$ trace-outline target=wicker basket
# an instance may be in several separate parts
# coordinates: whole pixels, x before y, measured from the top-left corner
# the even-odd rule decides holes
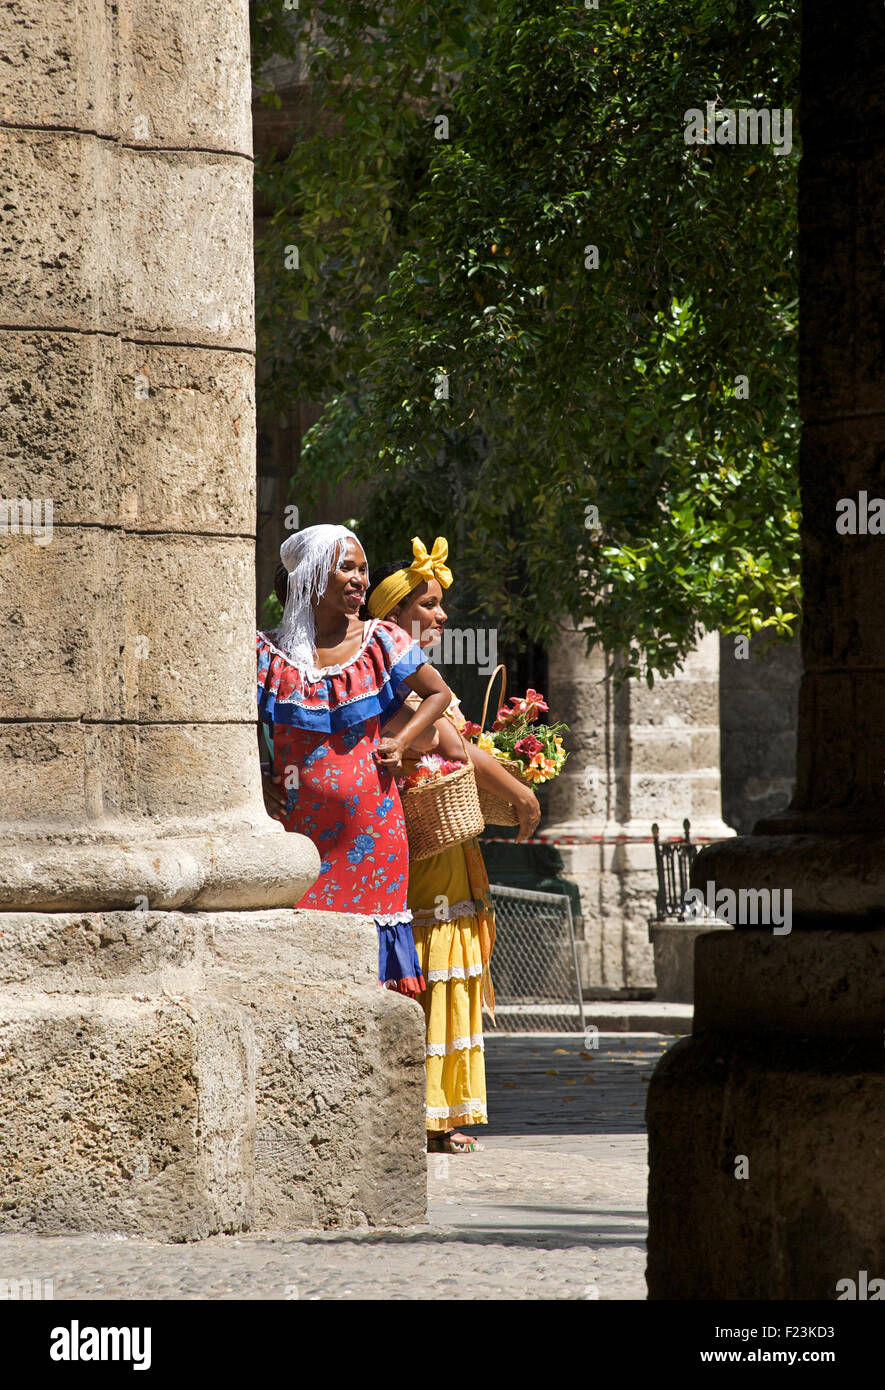
[[[519,825],[519,819],[515,806],[485,788],[479,788],[479,802],[486,825],[508,826]],[[517,760],[497,760],[500,767],[519,781],[523,780],[521,767]]]
[[[425,781],[401,794],[409,846],[409,859],[414,861],[425,859],[481,834],[484,824],[472,762],[467,761],[464,766],[442,778]]]

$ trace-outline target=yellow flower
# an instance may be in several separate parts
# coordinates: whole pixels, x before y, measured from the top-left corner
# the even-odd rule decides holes
[[[554,774],[553,764],[541,753],[537,753],[531,758],[524,772],[524,779],[535,784],[543,783]]]
[[[477,746],[487,752],[494,753],[494,744],[490,733],[484,732],[477,737]]]

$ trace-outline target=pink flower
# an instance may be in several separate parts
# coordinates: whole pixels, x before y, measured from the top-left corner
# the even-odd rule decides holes
[[[529,688],[526,693],[525,700],[520,702],[521,711],[528,722],[535,722],[541,712],[548,712],[548,705],[541,694],[532,688]]]
[[[538,718],[539,714],[548,710],[548,706],[541,694],[532,688],[528,688],[524,698],[511,697],[509,703],[510,708],[504,707],[498,710],[497,718],[493,726],[493,732],[510,726],[535,722]]]
[[[519,755],[524,756],[527,760],[532,758],[535,755],[543,751],[543,744],[533,735],[528,735],[519,740],[515,744],[515,752]]]
[[[397,779],[397,785],[400,791],[408,791],[427,782],[437,781],[462,768],[465,764],[459,761],[450,761],[433,754],[425,754],[417,763],[413,772],[406,777]]]
[[[471,739],[479,734],[481,730],[479,725],[471,721],[465,721],[462,731],[464,738]]]
[[[444,761],[439,755],[431,754],[425,754],[418,760],[417,767],[417,771],[426,775],[433,775],[441,771]]]
[[[522,721],[522,715],[518,705],[517,697],[511,697],[510,704],[512,708],[505,706],[498,710],[496,719],[492,726],[492,732],[498,731]]]

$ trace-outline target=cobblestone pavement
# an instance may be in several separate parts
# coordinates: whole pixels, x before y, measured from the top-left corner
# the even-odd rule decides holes
[[[52,1279],[55,1299],[578,1299],[645,1299],[646,1167],[643,1100],[654,1064],[675,1039],[657,1034],[600,1035],[598,1050],[585,1050],[580,1035],[498,1036],[490,1035],[486,1048],[491,1125],[475,1130],[485,1149],[470,1155],[428,1156],[428,1225],[393,1231],[304,1232],[209,1239],[194,1245],[172,1245],[121,1237],[72,1237],[0,1236],[0,1279]]]

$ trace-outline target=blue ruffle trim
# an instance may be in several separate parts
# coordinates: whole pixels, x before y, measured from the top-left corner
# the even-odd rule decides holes
[[[258,687],[258,717],[263,723],[299,727],[315,733],[335,733],[378,716],[382,725],[388,722],[402,706],[410,688],[404,684],[407,676],[411,675],[422,662],[402,662],[393,667],[389,678],[379,692],[349,700],[347,704],[330,707],[326,704],[309,708],[290,700],[276,700],[272,691]]]
[[[410,922],[409,920],[401,920],[394,923],[376,921],[379,943],[379,956],[378,973],[379,983],[399,992],[413,996],[423,992],[426,986],[421,970]]]
[[[345,703],[330,705],[332,677],[325,678],[311,688],[312,704],[302,703],[294,694],[284,699],[277,699],[273,690],[258,684],[258,717],[263,723],[299,727],[315,733],[336,733],[377,716],[382,725],[388,722],[402,706],[410,688],[404,683],[427,659],[414,643],[388,669],[380,689],[362,695],[350,696]],[[388,635],[379,629],[377,635],[383,646],[390,651]]]

